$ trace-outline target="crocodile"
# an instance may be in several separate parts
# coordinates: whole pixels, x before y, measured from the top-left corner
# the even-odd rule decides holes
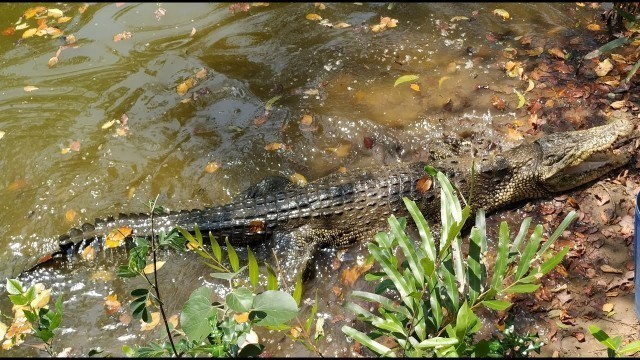
[[[372,237],[377,231],[384,230],[387,216],[408,216],[402,198],[414,199],[430,224],[439,223],[440,192],[434,180],[432,186],[424,186],[429,179],[424,169],[427,162],[414,162],[351,170],[345,173],[335,173],[310,182],[304,187],[296,187],[283,178],[275,177],[268,178],[249,189],[243,197],[227,205],[155,215],[152,222],[149,215],[122,215],[72,229],[58,240],[60,249],[45,259],[65,256],[78,251],[96,239],[102,239],[111,230],[123,227],[133,229],[134,236],[152,236],[152,225],[155,231],[169,230],[177,226],[193,232],[196,226],[206,234],[210,231],[218,238],[227,238],[233,246],[267,243],[284,251],[287,265],[298,269],[304,268],[317,249],[324,247],[345,247]],[[445,173],[467,200],[472,195],[470,203],[472,210],[483,208],[487,213],[508,205],[525,200],[545,197],[586,184],[615,169],[627,164],[633,156],[638,136],[637,119],[630,116],[621,116],[604,125],[588,129],[551,134],[485,158],[452,158],[435,161],[429,165]]]

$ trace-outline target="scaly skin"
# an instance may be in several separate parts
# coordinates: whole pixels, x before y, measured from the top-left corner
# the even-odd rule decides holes
[[[289,254],[286,261],[305,265],[317,248],[327,246],[342,247],[371,238],[377,231],[386,229],[386,218],[390,215],[407,216],[402,197],[415,200],[428,221],[433,224],[439,222],[439,190],[434,182],[428,190],[416,187],[418,181],[426,176],[424,169],[425,163],[418,162],[367,169],[355,169],[343,174],[338,173],[310,182],[305,188],[295,188],[276,181],[264,182],[246,197],[236,202],[223,206],[158,215],[154,217],[155,231],[168,230],[177,226],[193,231],[197,225],[204,234],[210,232],[219,237],[227,237],[234,246],[269,241]],[[518,146],[492,157],[477,159],[446,159],[429,165],[444,172],[470,202],[474,209],[482,208],[489,212],[518,201],[543,197],[585,184],[628,162],[633,156],[636,120],[626,117],[592,129],[554,134]],[[84,224],[82,230],[74,229],[60,238],[60,250],[46,259],[77,251],[96,238],[101,238],[114,229],[121,227],[132,228],[135,236],[151,236],[151,223],[149,215],[121,215],[118,219],[96,220],[95,225]],[[473,181],[473,193],[470,198],[470,185]],[[475,163],[474,179],[470,170]]]

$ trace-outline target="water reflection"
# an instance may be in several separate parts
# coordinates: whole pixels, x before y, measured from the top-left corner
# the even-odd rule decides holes
[[[460,146],[460,153],[491,151],[494,147],[477,145],[486,140],[499,145],[512,145],[493,129],[513,121],[514,113],[491,113],[490,96],[477,93],[477,85],[489,84],[510,93],[519,81],[506,77],[498,64],[503,48],[515,45],[517,36],[535,35],[561,44],[577,31],[564,25],[591,19],[594,11],[569,4],[396,4],[390,11],[387,4],[332,4],[320,12],[311,4],[280,3],[231,14],[228,4],[143,4],[93,4],[80,14],[81,4],[60,5],[73,20],[59,27],[76,37],[78,43],[61,51],[57,65],[49,69],[48,62],[65,43],[64,39],[36,37],[20,40],[21,32],[0,38],[2,65],[0,72],[0,131],[6,132],[0,143],[0,250],[5,274],[13,263],[55,249],[57,235],[94,218],[113,214],[146,211],[146,202],[159,194],[159,203],[170,209],[188,209],[229,202],[236,194],[266,176],[300,173],[311,180],[344,166],[348,170],[357,166],[404,161],[435,155],[429,145],[453,138],[473,138]],[[72,347],[75,355],[87,354],[89,348],[98,345],[118,355],[122,344],[140,343],[158,334],[139,334],[137,324],[125,326],[114,316],[105,315],[102,300],[110,293],[126,294],[137,285],[99,277],[116,259],[90,264],[80,261],[28,275],[24,280],[55,283],[55,291],[65,293],[65,329],[59,343]],[[168,289],[182,289],[168,303],[170,314],[177,311],[192,289],[209,280],[208,271],[189,255],[172,256],[161,284]],[[307,285],[307,294],[324,293],[319,309],[329,320],[340,316],[342,297],[332,294],[332,287],[341,286],[337,270],[330,265],[336,251],[327,250],[318,262],[318,276]],[[336,321],[328,330],[328,354],[352,355],[339,330],[343,322]],[[31,4],[3,4],[0,18],[12,25]],[[420,74],[420,91],[393,86],[394,80],[402,74]],[[178,96],[176,87],[202,69],[208,72],[185,96]],[[375,34],[369,30],[384,15],[400,20],[397,27]],[[346,22],[350,27],[338,30],[304,18],[314,11],[332,23]],[[255,119],[263,114],[265,102],[277,95],[282,95],[263,124],[255,125]],[[103,129],[109,121],[121,119],[124,113],[128,119],[127,135],[117,135],[118,124]],[[365,249],[356,247],[343,256],[344,267],[354,263]],[[283,345],[282,354],[309,355],[302,347]],[[505,21],[490,12],[499,6],[510,12],[512,21]],[[268,143],[286,143],[288,151],[265,151]],[[214,174],[203,171],[211,160],[222,164]],[[350,144],[350,150],[341,157],[329,149]],[[314,117],[309,129],[299,123],[305,113]],[[113,36],[126,30],[133,37],[115,42]],[[80,141],[79,150],[62,153],[73,141]],[[24,347],[15,354],[36,355],[38,351]],[[475,21],[451,21],[454,16],[464,16]],[[167,12],[157,21],[158,6]],[[25,85],[39,88],[25,93]],[[499,40],[488,42],[489,33]]]

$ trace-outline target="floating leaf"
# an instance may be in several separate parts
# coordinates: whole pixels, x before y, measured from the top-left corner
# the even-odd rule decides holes
[[[301,120],[300,123],[304,125],[311,125],[313,121],[313,117],[310,115],[304,115]]]
[[[526,100],[525,99],[524,95],[519,92],[515,88],[514,91],[517,96],[519,100],[518,99],[518,104],[516,108],[517,109],[522,108],[520,107],[524,106]]]
[[[20,24],[15,27],[15,30],[23,30],[29,28],[29,24],[25,23],[21,24]]]
[[[62,10],[58,9],[48,9],[47,12],[47,16],[55,18],[59,18],[63,16],[64,14]]]
[[[22,38],[25,39],[33,36],[37,31],[37,29],[35,28],[31,28],[27,30],[22,34]]]
[[[312,13],[306,15],[306,19],[309,20],[314,21],[318,21],[322,20],[322,17],[319,15]]]
[[[208,162],[205,168],[205,172],[210,173],[216,172],[220,167],[219,163],[215,162]]]
[[[122,245],[126,237],[130,236],[133,231],[131,228],[125,227],[121,227],[113,230],[106,236],[104,247],[107,248],[113,248],[118,247]]]
[[[290,176],[290,181],[300,187],[302,187],[306,186],[308,182],[306,178],[301,174],[297,173],[295,173]]]
[[[55,57],[50,58],[48,62],[48,67],[53,67],[58,63],[59,59],[57,56],[53,56]]]
[[[151,315],[151,321],[149,322],[148,323],[141,319],[140,321],[141,323],[141,331],[149,331],[155,328],[160,322],[160,312],[152,312]]]
[[[469,18],[464,16],[455,16],[449,20],[451,21],[449,22],[464,21],[469,20]]]
[[[525,93],[530,91],[534,89],[535,85],[533,81],[533,80],[530,79],[528,80],[529,84],[526,90],[525,89]]]
[[[108,295],[105,299],[105,303],[104,303],[106,310],[107,314],[110,315],[116,312],[120,309],[122,305],[121,305],[120,301],[117,300],[117,294],[110,294],[112,295]]]
[[[6,133],[5,131],[0,131],[0,139],[2,139]]]
[[[80,149],[80,141],[76,140],[76,141],[71,142],[69,148],[72,151],[79,151]]]
[[[90,245],[84,248],[81,254],[81,258],[86,260],[91,261],[95,259],[95,249],[93,248],[94,247]]]
[[[114,119],[114,120],[109,121],[102,125],[101,128],[103,129],[107,129],[111,127],[117,120]]]
[[[493,9],[493,14],[498,16],[502,17],[503,20],[508,20],[510,17],[510,15],[506,10],[502,9],[495,9],[494,11]]]
[[[265,150],[270,151],[279,150],[277,149],[282,149],[284,146],[284,144],[280,143],[270,143],[265,146]]]
[[[71,209],[68,209],[65,214],[65,218],[67,222],[73,222],[77,214],[75,210]]]
[[[5,36],[10,36],[14,34],[16,30],[16,28],[12,27],[8,27],[2,31],[2,35]]]
[[[39,89],[38,87],[32,86],[26,86],[22,89],[27,92],[29,92],[34,91]]]
[[[57,21],[60,25],[60,23],[64,23],[68,22],[73,18],[68,16],[64,16],[59,18],[58,17]]]
[[[270,111],[273,105],[276,102],[283,96],[279,95],[276,95],[278,96],[275,96],[268,101],[267,102],[265,105],[265,110]]]
[[[37,6],[39,7],[35,7],[27,9],[24,13],[25,18],[28,19],[29,19],[37,15],[45,12],[46,10],[47,12],[47,8],[43,6]]]
[[[365,273],[372,267],[373,263],[366,262],[361,265],[355,265],[343,271],[341,275],[341,282],[345,285],[353,285],[357,279],[361,277]]]
[[[202,68],[202,69],[198,71],[195,75],[196,79],[201,79],[206,77],[208,73],[208,70],[206,68]]]
[[[400,77],[395,81],[394,86],[395,87],[403,83],[408,82],[412,82],[417,80],[420,78],[416,75],[405,75]]]
[[[600,25],[596,24],[589,24],[588,26],[587,24],[587,29],[591,31],[600,31],[601,29]]]
[[[166,262],[167,261],[158,261],[157,260],[156,265],[154,270],[154,265],[153,263],[147,264],[143,270],[143,272],[146,274],[151,274],[160,269]]]
[[[608,60],[610,59],[605,59],[605,60],[599,63],[594,70],[599,77],[601,77],[606,76],[613,68],[613,64]]]
[[[414,83],[412,83],[411,85],[410,83],[410,88],[415,91],[418,92],[420,92],[420,88],[418,84]]]
[[[341,29],[351,27],[351,25],[347,23],[343,22],[341,22],[339,23],[334,25],[334,28]]]
[[[122,40],[128,39],[132,37],[132,33],[127,31],[124,31],[124,32],[114,35],[113,40],[115,42],[121,41]]]
[[[190,35],[192,37],[195,35],[196,31],[197,31],[195,27],[192,27],[192,29]]]
[[[564,51],[558,48],[553,48],[548,50],[548,53],[560,59],[563,59],[563,61],[566,57],[566,55]]]
[[[179,85],[177,86],[176,90],[177,94],[181,96],[185,95],[188,91],[190,89],[195,85],[195,79],[190,77],[185,81]]]

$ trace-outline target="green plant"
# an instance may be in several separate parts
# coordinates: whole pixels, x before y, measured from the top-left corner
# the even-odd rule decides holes
[[[640,340],[637,340],[630,343],[623,347],[622,346],[622,338],[619,336],[612,338],[604,331],[595,325],[590,325],[588,329],[592,336],[602,344],[606,347],[608,357],[615,357],[630,356],[640,351]]]
[[[8,329],[4,323],[0,322],[0,339],[6,338],[1,347],[6,350],[23,343],[27,335],[31,334],[40,340],[44,345],[44,350],[51,356],[56,356],[57,354],[52,345],[54,337],[54,331],[58,328],[61,323],[63,314],[62,309],[62,297],[59,297],[55,303],[55,310],[47,308],[50,300],[51,289],[47,289],[41,284],[36,284],[25,290],[21,282],[15,279],[7,279],[6,287],[10,300],[14,306],[13,308],[14,316],[10,318],[12,322]]]
[[[429,226],[414,202],[404,197],[404,202],[418,230],[421,244],[417,245],[406,233],[406,219],[392,216],[388,220],[391,230],[387,233],[378,233],[368,246],[370,252],[382,269],[382,272],[366,274],[365,280],[379,282],[374,292],[353,291],[350,297],[376,304],[377,315],[352,301],[345,305],[356,314],[358,319],[372,326],[373,330],[367,334],[348,326],[342,328],[343,332],[381,356],[491,356],[490,346],[476,346],[472,338],[483,326],[475,311],[481,307],[493,310],[507,310],[513,304],[505,299],[507,295],[534,292],[540,287],[539,279],[559,264],[568,251],[568,246],[549,258],[548,249],[576,216],[572,211],[542,247],[542,225],[537,225],[531,235],[526,239],[531,219],[526,218],[512,243],[506,222],[500,224],[497,252],[493,260],[488,256],[484,212],[478,209],[475,226],[470,231],[468,257],[463,257],[461,231],[471,211],[469,204],[462,208],[453,187],[444,174],[427,166],[426,171],[438,180],[441,190],[441,223],[439,247],[437,246]],[[382,336],[392,339],[397,346],[388,347],[375,340]],[[488,278],[487,263],[495,262],[493,276]],[[534,344],[533,351],[540,347]]]

